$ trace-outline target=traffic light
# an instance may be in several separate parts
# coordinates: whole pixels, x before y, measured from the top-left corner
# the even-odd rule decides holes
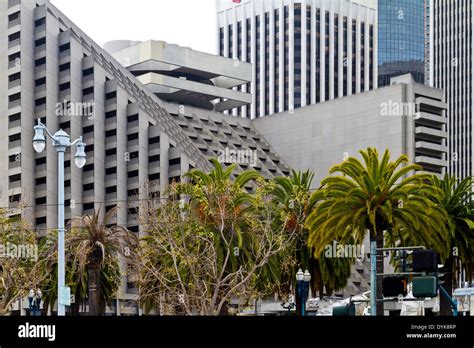
[[[433,250],[418,249],[413,251],[412,258],[413,272],[426,272],[430,273],[432,272],[436,272],[438,267],[437,256],[436,252]]]
[[[437,296],[438,280],[436,276],[421,276],[413,278],[412,283],[412,292],[414,297],[418,298],[433,297]]]
[[[384,297],[398,297],[399,295],[406,296],[407,294],[407,278],[404,276],[388,276],[383,278],[382,285],[382,292]]]
[[[355,316],[355,305],[356,304],[352,303],[344,306],[337,306],[333,307],[333,311],[332,312],[333,316]]]

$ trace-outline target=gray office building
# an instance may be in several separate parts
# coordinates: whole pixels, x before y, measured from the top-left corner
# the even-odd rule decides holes
[[[367,6],[368,2],[348,0],[217,0],[217,52],[222,56],[252,63],[252,82],[240,88],[252,94],[252,103],[250,107],[243,107],[232,110],[232,115],[254,119],[276,113],[292,110],[309,105],[377,88],[377,37],[376,12],[373,7]]]
[[[234,108],[246,106],[251,103],[251,94],[241,91],[238,87],[251,82],[251,64],[201,52],[161,41],[150,40],[143,42],[132,42],[126,45],[126,41],[121,40],[105,43],[104,48],[121,64],[126,68],[161,99],[167,101],[184,105],[192,105],[202,109],[212,110],[220,112]]]
[[[446,1],[442,0],[430,0],[430,85],[445,90],[445,96],[448,107],[447,115],[448,119],[448,142],[449,164],[448,170],[459,178],[474,175],[473,146],[473,112],[474,86],[473,55],[474,37],[472,31],[474,19],[474,6],[471,0]]]
[[[179,181],[182,174],[193,168],[210,169],[209,159],[225,149],[254,151],[257,157],[253,167],[266,176],[289,174],[289,169],[255,130],[250,120],[240,119],[191,105],[184,105],[185,101],[181,98],[175,103],[170,100],[164,101],[156,96],[152,87],[147,87],[103,49],[95,43],[51,3],[31,0],[9,0],[0,2],[0,81],[0,105],[1,143],[0,170],[1,206],[10,208],[13,214],[20,214],[29,219],[40,233],[57,227],[57,152],[50,144],[42,154],[35,153],[32,146],[33,128],[38,118],[52,131],[62,128],[74,139],[82,135],[86,144],[87,163],[82,170],[71,164],[71,153],[65,153],[65,181],[66,219],[100,210],[102,215],[114,206],[120,207],[115,217],[110,223],[126,226],[133,232],[140,232],[137,217],[141,201],[154,197],[163,197],[167,186],[173,181]],[[124,279],[118,297],[124,300],[136,300],[136,290],[131,279]],[[245,103],[248,97],[242,93],[229,96],[221,84],[220,97]],[[238,72],[233,68],[234,74],[248,80],[248,68],[243,64]],[[249,169],[252,164],[238,163],[238,170]],[[233,65],[232,60],[216,57]],[[127,310],[121,307],[117,313]],[[20,203],[26,206],[19,210]],[[204,100],[209,97],[202,93]],[[213,88],[212,93],[220,92]]]
[[[314,188],[319,187],[320,180],[328,175],[329,168],[333,165],[341,162],[348,156],[359,156],[358,151],[370,147],[375,147],[381,152],[388,148],[394,158],[406,153],[411,161],[422,166],[425,171],[440,174],[445,173],[447,168],[447,125],[446,111],[447,105],[442,91],[416,82],[410,74],[392,78],[390,85],[368,92],[343,98],[325,103],[309,106],[296,110],[292,113],[287,112],[253,121],[254,126],[267,140],[270,144],[288,163],[293,169],[304,170],[309,169],[315,172]]]

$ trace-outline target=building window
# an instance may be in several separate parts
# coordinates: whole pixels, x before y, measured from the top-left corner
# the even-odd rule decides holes
[[[42,18],[41,18],[35,21],[35,27],[38,27],[46,23],[46,18],[44,17]]]
[[[20,32],[15,32],[17,33],[10,34],[8,37],[8,41],[9,43],[14,41],[20,39]]]
[[[44,37],[36,40],[35,41],[35,47],[38,47],[45,44],[46,42],[46,38]]]
[[[35,66],[37,67],[42,65],[46,63],[46,58],[44,57],[42,58],[38,58],[40,59],[35,60]]]
[[[70,69],[70,63],[68,62],[69,63],[65,63],[59,66],[59,70],[60,72],[65,71]]]
[[[19,18],[20,16],[20,11],[16,11],[18,12],[13,13],[8,16],[8,21],[10,22],[15,20]]]
[[[59,52],[63,52],[69,50],[70,48],[70,43],[68,43],[61,45],[59,48]]]
[[[93,68],[89,68],[85,70],[83,70],[83,77],[90,75],[94,73],[94,68],[92,67]]]
[[[138,175],[138,170],[136,170],[134,171],[128,172],[127,175],[128,178],[137,177]]]

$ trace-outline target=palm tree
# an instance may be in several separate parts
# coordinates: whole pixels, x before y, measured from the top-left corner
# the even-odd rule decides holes
[[[298,238],[294,249],[288,251],[283,255],[279,255],[280,258],[290,257],[296,262],[288,269],[280,269],[279,283],[283,284],[287,283],[288,287],[294,284],[294,275],[298,268],[308,269],[312,275],[311,282],[311,288],[314,293],[319,292],[320,297],[324,296],[324,287],[329,296],[334,290],[339,290],[345,286],[350,275],[352,260],[340,258],[326,258],[323,254],[315,255],[312,248],[307,245],[308,235],[308,230],[304,224],[307,217],[314,206],[314,201],[310,201],[311,191],[311,187],[314,175],[311,171],[300,172],[293,170],[290,177],[278,177],[274,179],[276,186],[273,194],[278,205],[287,217],[287,228],[290,230],[296,228],[298,232]]]
[[[456,282],[456,275],[464,268],[468,277],[468,281],[472,281],[472,266],[474,259],[474,214],[473,187],[474,181],[472,177],[468,177],[460,181],[453,176],[447,174],[441,179],[435,176],[432,179],[433,185],[438,188],[441,194],[432,197],[435,203],[443,207],[446,211],[448,215],[447,226],[450,232],[448,241],[446,245],[448,256],[444,263],[445,266],[444,287],[451,296],[453,287]],[[448,315],[452,313],[448,302],[443,296],[440,300],[440,314],[444,315]]]
[[[87,272],[89,307],[89,314],[94,315],[102,314],[105,307],[105,299],[102,293],[102,288],[101,280],[110,273],[101,273],[101,270],[112,267],[112,275],[116,271],[118,263],[118,255],[124,255],[125,250],[132,252],[137,244],[137,239],[135,235],[122,226],[115,225],[109,226],[108,223],[118,208],[114,207],[106,213],[103,219],[100,218],[100,209],[90,215],[86,215],[76,218],[71,221],[71,230],[66,241],[66,247],[73,252],[71,263],[77,267],[77,271],[80,282],[84,281]]]
[[[405,154],[390,162],[390,154],[387,149],[381,159],[375,148],[360,151],[363,162],[353,156],[329,170],[330,175],[321,182],[322,188],[314,193],[311,199],[317,203],[307,220],[307,226],[310,232],[309,245],[315,247],[315,253],[319,254],[325,246],[335,239],[343,243],[352,240],[359,245],[369,231],[371,241],[376,241],[377,248],[384,247],[384,231],[390,244],[400,241],[408,241],[441,250],[445,242],[447,231],[445,227],[446,214],[443,208],[433,203],[430,197],[438,194],[436,188],[429,184],[430,174],[412,173],[421,170],[420,166],[408,163],[408,158]],[[383,273],[384,267],[383,258],[377,258],[376,273]],[[377,276],[377,298],[382,298],[382,278]],[[378,302],[377,313],[383,316],[383,302]]]
[[[44,251],[39,254],[47,256],[39,262],[44,278],[39,287],[43,292],[43,311],[46,313],[49,306],[54,304],[57,298],[57,247],[55,243],[56,235],[48,237],[48,245],[43,244],[39,249]],[[88,272],[79,273],[77,264],[73,263],[72,256],[74,253],[69,248],[66,252],[66,282],[71,288],[71,292],[75,297],[75,302],[71,304],[70,311],[70,315],[79,315],[80,311],[85,309],[85,302],[88,297]],[[120,267],[116,259],[109,258],[105,260],[100,270],[100,292],[103,303],[114,298],[121,281]]]

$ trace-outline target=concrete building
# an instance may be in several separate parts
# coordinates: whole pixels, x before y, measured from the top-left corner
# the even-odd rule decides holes
[[[472,1],[466,0],[453,1],[431,0],[430,5],[430,85],[444,90],[446,102],[448,106],[447,116],[448,120],[448,144],[449,162],[448,171],[459,178],[463,178],[474,174],[473,147],[474,84],[473,61],[473,55],[474,37],[472,31],[474,19],[474,7]]]
[[[370,147],[375,147],[381,151],[389,149],[393,157],[406,153],[412,161],[423,166],[424,170],[439,174],[445,173],[447,166],[447,152],[446,105],[442,91],[415,82],[409,74],[392,78],[392,85],[368,92],[343,98],[325,103],[305,107],[291,113],[287,112],[253,121],[255,127],[281,156],[286,159],[291,167],[297,170],[309,169],[315,172],[314,188],[318,187],[321,179],[328,175],[328,171],[331,166],[341,162],[348,156],[359,156],[358,151]]]
[[[289,174],[289,169],[255,130],[249,120],[236,118],[200,108],[168,103],[159,98],[136,77],[95,43],[51,3],[31,0],[9,0],[0,2],[0,111],[0,140],[3,151],[0,157],[0,206],[12,209],[13,214],[21,214],[32,221],[33,226],[41,233],[57,228],[57,151],[48,143],[46,151],[37,155],[32,148],[33,128],[38,117],[52,132],[62,128],[74,139],[83,134],[86,145],[87,163],[82,170],[71,164],[71,153],[67,152],[65,160],[65,179],[66,219],[100,210],[102,215],[114,206],[120,207],[116,216],[110,223],[126,226],[133,232],[140,232],[136,218],[141,200],[164,195],[169,182],[179,181],[182,174],[193,168],[210,169],[209,159],[217,156],[219,149],[250,150],[256,155],[255,168],[267,176]],[[118,295],[124,301],[137,299],[132,279],[125,279]],[[249,168],[249,164],[239,163],[239,170]],[[124,313],[125,307],[117,306],[117,313]],[[22,209],[17,209],[20,202],[26,206]]]
[[[240,86],[251,82],[251,64],[201,52],[160,41],[149,41],[137,43],[131,42],[128,46],[126,41],[109,42],[104,45],[116,60],[125,67],[162,100],[194,106],[203,109],[213,110],[219,112],[251,104],[251,95],[239,90]]]
[[[302,107],[370,90],[377,87],[377,29],[375,9],[351,0],[245,0],[239,1],[217,0],[217,51],[219,55],[252,63],[252,83],[240,87],[243,91],[252,93],[252,103],[250,107],[244,107],[232,110],[233,115],[253,119]]]

